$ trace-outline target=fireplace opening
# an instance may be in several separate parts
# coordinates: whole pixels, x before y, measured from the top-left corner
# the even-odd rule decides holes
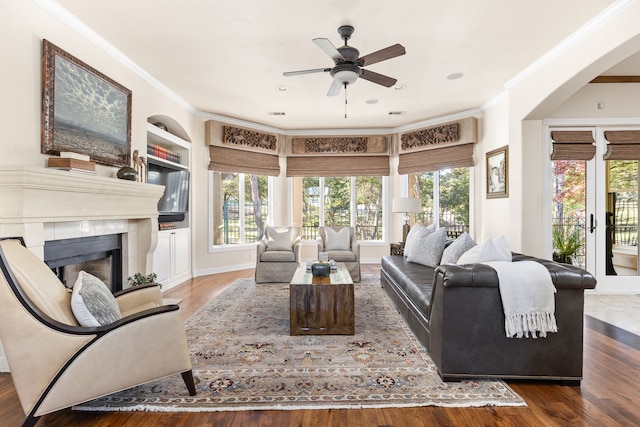
[[[44,261],[52,270],[66,287],[71,288],[75,282],[80,271],[83,270],[101,279],[113,293],[123,289],[122,276],[122,234],[105,235],[46,241],[44,248]]]

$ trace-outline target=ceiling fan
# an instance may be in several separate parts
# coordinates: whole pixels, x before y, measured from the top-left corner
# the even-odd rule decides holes
[[[344,41],[344,46],[337,48],[327,38],[316,38],[312,41],[334,60],[335,66],[331,68],[321,68],[297,71],[283,72],[283,76],[294,76],[304,74],[323,72],[329,72],[334,80],[326,96],[337,96],[342,88],[354,83],[359,77],[386,87],[390,87],[397,83],[396,79],[361,68],[369,65],[403,55],[407,52],[402,45],[396,44],[361,57],[359,57],[359,50],[346,44],[354,31],[354,27],[347,25],[338,27],[338,32]]]

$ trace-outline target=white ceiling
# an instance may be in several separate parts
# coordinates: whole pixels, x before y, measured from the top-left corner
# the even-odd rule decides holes
[[[233,1],[173,0],[57,0],[59,4],[163,85],[198,110],[285,129],[391,128],[478,108],[501,92],[507,82],[612,4],[615,0],[450,0],[442,1],[408,0],[392,2],[379,0],[327,0],[312,2],[297,0],[237,0]],[[367,69],[396,78],[403,89],[388,88],[360,79],[347,91],[346,120],[344,89],[337,98],[325,96],[332,81],[328,72],[284,78],[282,72],[333,66],[333,62],[311,39],[319,37],[329,38],[336,47],[343,45],[336,28],[346,24],[354,26],[355,31],[349,43],[364,55],[396,43],[406,47],[406,55],[371,65]],[[459,80],[447,80],[447,76],[457,72],[465,73]],[[389,111],[401,111],[402,115],[390,116]],[[284,112],[285,116],[273,116],[272,112]]]

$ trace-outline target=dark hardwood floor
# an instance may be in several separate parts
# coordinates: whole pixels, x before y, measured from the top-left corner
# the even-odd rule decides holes
[[[640,371],[640,349],[638,337],[589,317],[585,323],[584,358],[584,378],[580,387],[563,386],[551,383],[529,382],[509,382],[510,386],[526,400],[527,407],[442,408],[436,407],[388,409],[265,411],[194,413],[153,413],[147,412],[83,413],[64,410],[44,416],[38,421],[37,426],[137,426],[172,426],[347,426],[351,427],[366,426],[518,426],[640,426],[640,389],[638,382]],[[221,292],[238,277],[253,277],[253,269],[193,279],[166,292],[166,298],[183,298],[181,308],[186,318]],[[21,426],[24,416],[9,374],[0,374],[0,427]],[[379,266],[365,265],[362,274],[379,276]]]

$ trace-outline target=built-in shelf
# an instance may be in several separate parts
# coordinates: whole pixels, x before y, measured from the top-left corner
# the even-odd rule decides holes
[[[157,163],[176,167],[188,170],[189,168],[190,150],[190,143],[150,123],[147,123],[147,146],[154,145],[164,148],[180,155],[180,161],[178,162],[165,159],[147,152],[147,157]]]

